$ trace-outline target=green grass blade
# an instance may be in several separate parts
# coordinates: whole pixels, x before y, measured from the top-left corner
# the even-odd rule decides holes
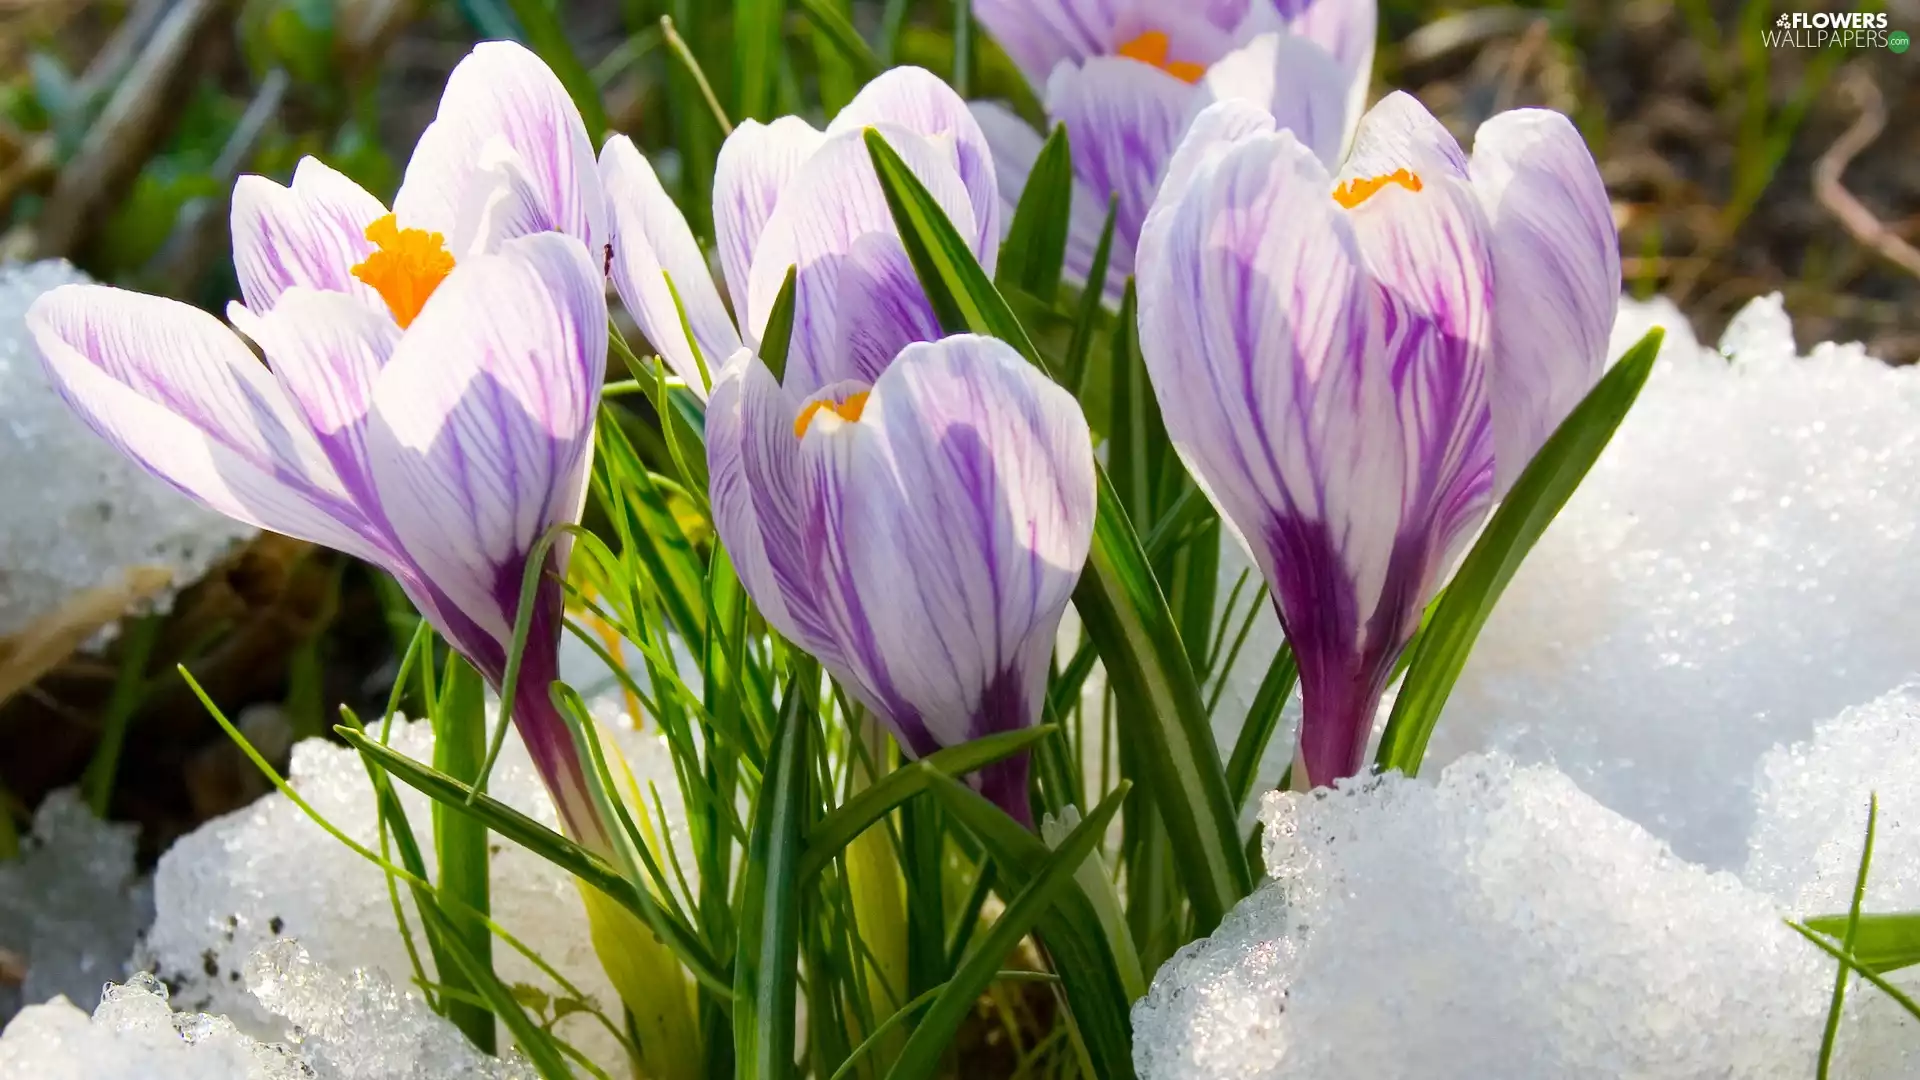
[[[795,0],[796,4],[851,68],[856,82],[865,83],[881,72],[884,67],[872,49],[849,20],[845,12],[836,8],[825,0]]]
[[[1257,691],[1236,741],[1227,768],[1229,792],[1236,807],[1243,809],[1251,794],[1259,765],[1270,742],[1282,711],[1298,680],[1298,667],[1290,647],[1282,644]]]
[[[1520,476],[1457,571],[1415,646],[1376,758],[1380,771],[1399,769],[1409,776],[1417,774],[1434,728],[1480,630],[1515,571],[1604,450],[1644,385],[1659,351],[1662,331],[1655,327],[1614,366],[1556,430]]]
[[[628,879],[604,859],[543,824],[486,795],[474,795],[467,785],[374,741],[348,726],[334,728],[341,738],[391,776],[442,804],[473,816],[504,839],[533,852],[596,889],[646,921],[702,983],[725,996],[732,995],[731,973],[715,960],[695,932],[664,909],[643,889]]]
[[[934,1075],[942,1056],[979,995],[991,983],[1003,960],[1055,905],[1062,895],[1077,891],[1074,874],[1094,851],[1125,798],[1131,784],[1124,781],[1051,853],[972,950],[923,1015],[888,1075],[889,1080],[913,1080]]]
[[[490,911],[489,834],[482,821],[437,801],[431,809],[440,893],[453,899],[452,911],[444,914],[444,926],[456,936],[460,961],[453,970],[441,970],[440,980],[451,989],[485,993],[475,978],[493,978],[492,939],[482,916]],[[474,784],[485,760],[487,731],[484,681],[468,662],[450,652],[441,697],[431,716],[435,730],[434,768],[466,784]],[[494,1054],[496,1026],[491,1010],[451,995],[444,1000],[444,1013],[483,1051]],[[455,943],[436,941],[436,959],[453,952]]]
[[[1001,287],[1021,290],[1050,306],[1057,294],[1066,253],[1074,177],[1066,126],[1056,125],[1040,152],[1014,213],[1007,237],[1000,250],[995,279]]]
[[[1192,666],[1171,611],[1110,480],[1101,471],[1098,511],[1090,558],[1075,594],[1075,603],[1101,655],[1116,691],[1150,721],[1123,734],[1142,743],[1142,758],[1151,763],[1148,791],[1167,824],[1198,934],[1210,933],[1228,909],[1251,890],[1251,879],[1223,769]],[[869,129],[864,137],[905,249],[944,329],[992,335],[1008,342],[1044,371],[1047,364],[938,204],[877,131]]]
[[[1081,890],[1069,890],[1039,922],[1039,932],[1063,985],[1072,1019],[1095,1065],[1093,1074],[1106,1080],[1132,1080],[1133,1072],[1129,1005],[1147,990],[1140,962],[1126,927],[1102,920],[1099,907]],[[934,777],[929,793],[978,840],[997,868],[995,890],[1008,901],[1031,881],[1053,853],[1041,840],[971,788],[947,777]]]
[[[1916,1019],[1920,1019],[1920,1005],[1898,987],[1891,983],[1881,974],[1862,963],[1859,959],[1804,925],[1789,920],[1786,924],[1828,955],[1865,979],[1890,997],[1906,1011]]]
[[[1084,401],[1088,363],[1101,313],[1117,223],[1117,195],[1111,196],[1102,230],[1076,312],[1074,327],[1060,375],[1061,383]]]
[[[772,373],[777,381],[784,382],[784,373],[791,342],[795,313],[796,267],[790,267],[770,311],[759,349],[759,358]]]
[[[933,773],[959,777],[1017,754],[1056,732],[1052,727],[1040,726],[994,734],[941,750],[890,773],[847,800],[813,827],[807,838],[807,850],[797,866],[800,880],[807,880],[863,832],[914,795],[926,789]]]
[[[809,812],[811,765],[807,742],[814,723],[796,676],[787,691],[782,719],[755,807],[745,867],[734,985],[735,1076],[740,1080],[781,1080],[795,1076],[795,1016],[800,904],[796,866],[804,851],[805,819]]]
[[[619,424],[605,412],[595,431],[599,449],[595,465],[619,491],[630,519],[626,550],[637,557],[656,586],[671,622],[696,648],[705,636],[704,574],[700,558],[685,535],[662,493]]]
[[[782,45],[782,32],[785,13],[785,0],[735,0],[733,34],[735,49],[734,69],[736,88],[733,113],[738,119],[774,120],[776,77]]]
[[[1863,849],[1856,876],[1856,882],[1842,938],[1842,947],[1848,953],[1854,955],[1862,905],[1872,859],[1878,812],[1877,794],[1870,797],[1869,812]],[[1831,1059],[1843,1013],[1849,974],[1848,966],[1841,965],[1836,973],[1817,1063],[1816,1080],[1828,1080]]]

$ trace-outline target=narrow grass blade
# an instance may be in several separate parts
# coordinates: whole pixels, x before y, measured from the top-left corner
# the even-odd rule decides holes
[[[842,57],[851,67],[857,82],[864,83],[880,73],[884,67],[872,49],[849,20],[844,12],[823,0],[793,0],[822,35],[829,40]]]
[[[437,801],[475,818],[506,840],[541,856],[642,918],[680,958],[701,982],[726,997],[732,996],[731,971],[714,959],[697,934],[663,908],[642,888],[620,874],[609,862],[554,830],[491,797],[474,794],[468,786],[371,739],[351,727],[339,726],[334,730],[346,742],[393,777]]]
[[[1298,668],[1290,647],[1283,644],[1271,663],[1250,707],[1234,746],[1227,768],[1229,792],[1236,807],[1243,810],[1252,791],[1258,768],[1274,733],[1280,715],[1298,680]]]
[[[1063,895],[1078,889],[1073,877],[1098,844],[1129,791],[1130,783],[1124,781],[1050,854],[974,948],[927,1009],[888,1075],[889,1080],[912,1080],[933,1075],[943,1054],[980,993],[989,985],[1005,958],[1054,906]]]
[[[1143,741],[1143,757],[1152,763],[1148,791],[1167,822],[1199,935],[1211,932],[1229,908],[1251,890],[1251,880],[1223,770],[1191,663],[1171,611],[1110,481],[1102,471],[1096,524],[1088,566],[1075,593],[1075,602],[1118,693],[1137,703],[1150,722],[1124,734]],[[869,129],[865,140],[902,241],[944,329],[991,335],[1009,343],[1044,371],[1047,364],[938,204],[877,131]]]
[[[1881,974],[1865,965],[1858,959],[1805,925],[1787,920],[1787,925],[1829,956],[1847,967],[1889,996],[1907,1012],[1920,1020],[1920,1005],[1898,987],[1891,983]]]
[[[756,803],[747,854],[735,965],[734,1001],[735,1077],[739,1080],[782,1080],[795,1076],[795,1013],[800,907],[796,867],[804,849],[805,817],[809,813],[811,760],[807,746],[814,722],[796,679],[788,689],[781,723]]]
[[[776,296],[758,350],[759,359],[767,366],[777,381],[784,382],[784,374],[790,346],[795,314],[795,293],[797,268],[790,267]]]
[[[1063,985],[1072,1020],[1093,1061],[1094,1075],[1106,1080],[1133,1079],[1130,1004],[1147,991],[1140,964],[1126,926],[1110,926],[1101,919],[1098,908],[1081,889],[1062,893],[1055,907],[1040,918],[1038,930]],[[1008,901],[1029,884],[1053,853],[1040,839],[967,785],[945,777],[935,777],[929,791],[977,840],[997,866],[995,891]]]
[[[1461,565],[1416,644],[1377,755],[1376,768],[1382,771],[1398,769],[1410,776],[1417,773],[1434,728],[1480,630],[1515,571],[1604,450],[1642,389],[1657,357],[1663,332],[1656,327],[1613,366],[1547,441],[1516,482]]]
[[[1036,727],[986,736],[957,746],[946,748],[890,773],[847,800],[813,827],[807,838],[807,850],[797,866],[800,880],[807,880],[863,832],[914,795],[926,789],[933,774],[960,777],[1023,751],[1056,732],[1051,726]]]
[[[1074,328],[1060,374],[1061,383],[1084,402],[1089,358],[1101,313],[1117,223],[1117,195],[1110,196],[1106,217],[1091,265],[1088,278],[1077,306]]]
[[[1002,287],[1020,290],[1050,306],[1057,294],[1066,252],[1074,177],[1066,126],[1056,125],[1040,152],[1014,212],[1008,235],[1000,250],[995,280]]]
[[[1872,858],[1878,813],[1877,793],[1871,797],[1863,849],[1856,876],[1856,882],[1842,938],[1842,947],[1849,955],[1854,954],[1862,906]],[[1843,1013],[1849,974],[1847,966],[1843,965],[1837,970],[1817,1063],[1816,1080],[1828,1080],[1831,1059]]]
[[[605,414],[595,431],[599,450],[594,465],[617,490],[630,520],[622,535],[627,550],[637,556],[655,585],[674,627],[696,645],[705,639],[702,563],[657,485],[619,424]]]

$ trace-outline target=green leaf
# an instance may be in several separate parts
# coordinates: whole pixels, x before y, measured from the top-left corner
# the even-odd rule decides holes
[[[1075,604],[1101,655],[1116,693],[1135,702],[1148,722],[1120,736],[1140,740],[1149,792],[1166,822],[1199,935],[1210,933],[1231,906],[1251,891],[1251,879],[1223,769],[1191,663],[1172,614],[1109,479],[1099,472],[1099,500],[1090,560],[1075,593]],[[973,332],[1001,338],[1045,372],[1043,358],[935,200],[876,130],[869,129],[864,137],[903,244],[943,328],[951,332]]]
[[[1852,899],[1841,939],[1843,950],[1849,954],[1855,953],[1859,923],[1873,852],[1878,813],[1878,803],[1876,794],[1870,797],[1868,817],[1862,854],[1858,865]],[[1816,1080],[1828,1080],[1831,1059],[1843,1013],[1849,976],[1849,968],[1843,964],[1836,973],[1816,1068]]]
[[[990,985],[1003,960],[1065,895],[1079,892],[1074,875],[1096,848],[1131,787],[1125,780],[1046,858],[992,926],[978,942],[924,1014],[888,1074],[889,1080],[930,1076],[980,994]]]
[[[783,382],[791,342],[795,313],[796,267],[790,267],[770,311],[768,321],[761,337],[759,358],[770,370],[777,381]]]
[[[1117,195],[1110,196],[1106,217],[1077,309],[1074,327],[1060,375],[1061,383],[1085,402],[1086,374],[1098,323],[1102,314],[1105,288],[1117,223]]]
[[[1000,248],[996,279],[1001,288],[1016,288],[1050,305],[1057,293],[1067,246],[1074,176],[1066,126],[1056,124],[1037,158],[1015,210],[1007,238]]]
[[[911,797],[927,788],[934,774],[959,777],[1023,751],[1057,731],[1045,725],[990,735],[936,752],[892,772],[856,794],[815,825],[808,835],[807,850],[799,863],[798,877],[807,881],[857,837]]]
[[[788,687],[781,721],[755,806],[742,887],[742,905],[736,954],[733,1017],[737,1079],[742,1080],[780,1080],[795,1076],[795,1016],[800,907],[795,870],[804,850],[805,818],[809,812],[811,760],[807,745],[813,722],[798,672]],[[810,663],[800,670],[814,671]]]
[[[1916,1019],[1920,1019],[1920,1005],[1878,972],[1807,926],[1790,920],[1785,924],[1831,957],[1858,974],[1893,999],[1906,1011]]]
[[[441,802],[433,805],[433,825],[440,893],[454,898],[453,910],[445,915],[446,925],[461,938],[457,945],[466,958],[454,971],[440,971],[441,982],[453,990],[485,991],[465,975],[469,967],[482,969],[486,978],[493,977],[491,933],[481,918],[490,911],[489,838],[485,825]],[[437,770],[471,785],[478,776],[486,754],[487,724],[484,683],[478,672],[458,654],[449,653],[441,697],[431,712],[435,730],[434,763]],[[495,1053],[496,1024],[490,1010],[450,997],[445,1000],[445,1013],[483,1052]],[[451,948],[437,941],[436,956]]]
[[[1290,647],[1282,643],[1257,691],[1236,741],[1227,769],[1229,791],[1236,808],[1244,808],[1252,790],[1259,765],[1270,742],[1281,713],[1298,680],[1298,667]]]
[[[1663,331],[1655,327],[1616,363],[1558,428],[1524,470],[1461,565],[1416,644],[1377,755],[1376,768],[1381,771],[1397,769],[1412,777],[1418,771],[1434,728],[1480,630],[1515,571],[1604,450],[1643,387],[1658,354]]]
[[[857,81],[864,83],[879,74],[884,68],[872,49],[861,36],[843,12],[834,8],[823,0],[795,0],[800,9],[851,66]]]
[[[345,725],[333,729],[340,737],[386,773],[442,804],[474,817],[503,838],[538,855],[601,892],[645,921],[703,984],[725,996],[732,995],[732,976],[714,959],[695,932],[659,906],[645,890],[627,879],[604,859],[547,826],[486,795],[473,793],[467,785],[366,737],[363,733]]]
[[[704,571],[699,558],[660,490],[619,424],[605,415],[595,430],[599,450],[593,464],[611,490],[617,490],[619,499],[630,519],[621,530],[624,551],[638,557],[656,587],[671,622],[692,644],[705,641]]]
[[[1037,929],[1061,978],[1074,1023],[1094,1063],[1093,1074],[1106,1080],[1129,1080],[1133,1077],[1130,1004],[1147,991],[1143,973],[1126,926],[1108,926],[1084,891],[1075,889],[1060,895],[1056,906],[1041,917]],[[997,866],[995,890],[1009,901],[1039,873],[1053,853],[1040,839],[970,787],[938,775],[931,780],[929,793],[978,840]]]
[[[785,0],[735,0],[733,34],[735,49],[734,71],[736,82],[736,93],[733,112],[736,119],[769,121],[774,118],[776,77],[782,50],[782,32],[785,13]]]
[[[1859,965],[1882,974],[1920,964],[1920,910],[1882,914],[1864,913],[1859,916],[1852,953]],[[1807,918],[1803,924],[1818,932],[1837,938],[1844,937],[1849,917],[1844,913]]]

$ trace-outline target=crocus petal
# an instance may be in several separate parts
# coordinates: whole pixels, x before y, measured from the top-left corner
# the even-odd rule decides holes
[[[785,189],[803,165],[824,143],[826,136],[797,116],[786,116],[766,125],[751,119],[743,121],[724,142],[715,165],[713,207],[716,244],[733,309],[746,325],[749,271],[763,231]],[[757,327],[749,332],[757,340]]]
[[[1386,176],[1403,169],[1425,176],[1436,173],[1462,178],[1467,177],[1468,159],[1453,136],[1415,98],[1401,90],[1386,95],[1361,117],[1351,152],[1337,179],[1343,182],[1350,179]]]
[[[1350,76],[1328,52],[1310,40],[1282,32],[1262,34],[1209,67],[1201,85],[1205,100],[1242,99],[1262,106],[1275,117],[1278,127],[1293,131],[1298,139],[1329,164],[1337,161],[1358,118],[1358,109],[1349,111]]]
[[[1320,46],[1334,58],[1345,75],[1350,94],[1347,105],[1348,116],[1357,117],[1364,109],[1372,67],[1378,26],[1378,4],[1373,0],[1263,0],[1250,5],[1246,17],[1237,30],[1241,41],[1278,28]]]
[[[402,334],[385,308],[376,308],[352,296],[303,288],[289,289],[271,312],[251,320],[243,329],[259,344],[287,396],[299,410],[355,501],[377,517],[377,504],[368,464],[365,433],[374,384]]]
[[[998,339],[959,336],[908,347],[875,385],[859,423],[847,423],[829,415],[806,442],[851,441],[844,487],[850,513],[837,536],[872,626],[892,689],[918,712],[942,746],[1036,722],[1053,635],[1088,554],[1095,508],[1095,479],[1089,431],[1076,401]]]
[[[1167,167],[1154,208],[1155,213],[1163,206],[1171,206],[1184,196],[1187,188],[1204,165],[1212,164],[1222,155],[1253,135],[1274,133],[1279,128],[1271,111],[1259,104],[1239,98],[1228,98],[1205,107],[1193,120]]]
[[[484,633],[501,643],[509,640],[525,561],[535,541],[555,523],[570,519],[580,506],[607,346],[607,316],[601,267],[573,237],[549,233],[512,240],[500,252],[463,263],[440,285],[398,346],[374,388],[369,441],[375,482],[395,535],[423,576]]]
[[[974,252],[990,274],[995,266],[1000,235],[999,196],[994,157],[986,136],[964,100],[943,81],[920,67],[899,67],[888,70],[869,82],[837,116],[827,130],[830,137],[868,127],[890,125],[917,134],[934,145],[950,147],[951,162],[969,193],[974,216]]]
[[[612,276],[620,296],[650,342],[696,394],[705,400],[713,370],[741,347],[740,338],[712,280],[711,272],[687,223],[662,187],[650,163],[624,134],[611,137],[602,151],[601,168],[613,221]],[[690,342],[685,329],[690,326],[694,334]]]
[[[767,553],[766,540],[755,508],[744,459],[743,388],[752,365],[761,367],[756,377],[773,384],[771,373],[757,363],[750,350],[743,348],[736,352],[719,371],[707,406],[705,436],[710,484],[710,498],[716,530],[727,549],[742,585],[774,629],[793,640],[793,625]]]
[[[374,249],[364,235],[368,226],[387,212],[381,203],[348,178],[309,156],[297,164],[291,187],[284,187],[262,176],[242,176],[234,186],[230,221],[235,268],[244,301],[256,313],[269,310],[287,288],[301,286],[358,294],[375,301],[378,295],[350,272]]]
[[[492,252],[512,238],[548,231],[553,228],[547,197],[517,150],[503,137],[495,134],[480,148],[473,171],[468,175],[452,233],[447,236],[447,245],[457,260]]]
[[[1044,84],[1059,63],[1077,64],[1113,52],[1120,4],[1117,0],[975,0],[972,9],[974,16],[1036,87]]]
[[[1620,253],[1606,190],[1584,141],[1565,116],[1546,110],[1527,109],[1502,113],[1479,128],[1470,165],[1474,186],[1490,219],[1495,266],[1494,351],[1490,388],[1496,461],[1496,497],[1503,496],[1546,438],[1591,388],[1602,371],[1621,290]]]
[[[204,312],[178,302],[101,286],[68,285],[49,292],[34,303],[25,318],[54,388],[98,434],[167,483],[212,509],[265,530],[279,532],[377,562],[388,562],[389,551],[347,494],[320,447],[269,372],[232,332]]]
[[[1047,87],[1048,114],[1067,126],[1076,173],[1102,200],[1110,193],[1117,195],[1116,238],[1133,249],[1165,168],[1184,132],[1194,98],[1193,88],[1173,76],[1128,59],[1099,58],[1078,69],[1057,68]],[[1111,273],[1123,278],[1134,266],[1116,249]]]
[[[910,261],[898,240],[886,234],[868,233],[855,241],[843,264],[838,284],[837,335],[844,340],[849,377],[870,384],[881,375],[907,345],[941,338],[942,330]]]
[[[842,267],[856,240],[869,233],[898,237],[861,131],[850,131],[833,138],[807,162],[788,188],[763,233],[750,274],[748,305],[742,324],[757,341],[790,266],[797,268],[794,327],[785,375],[786,383],[803,396],[820,386],[851,375],[835,309]],[[976,235],[970,197],[945,152],[917,134],[884,125],[878,129],[930,191],[962,235]]]
[[[459,212],[490,140],[501,137],[520,158],[536,187],[545,228],[573,235],[594,251],[606,240],[604,199],[599,186],[596,159],[582,119],[558,78],[534,53],[513,42],[491,41],[479,44],[451,73],[436,116],[417,145],[393,207],[402,225],[456,235]]]
[[[1042,136],[1010,109],[998,102],[976,102],[969,104],[992,149],[996,178],[1001,195],[1000,228],[1003,241],[1044,143]],[[1090,274],[1105,223],[1106,201],[1076,175],[1073,185],[1066,251],[1063,266],[1064,277],[1083,283]],[[1116,258],[1125,266],[1132,266],[1131,246],[1116,237]],[[1124,280],[1109,274],[1110,280],[1118,283]]]

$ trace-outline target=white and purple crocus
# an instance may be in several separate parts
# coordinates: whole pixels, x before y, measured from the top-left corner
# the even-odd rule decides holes
[[[1620,288],[1620,264],[1608,199],[1588,150],[1566,118],[1540,109],[1502,113],[1479,128],[1471,158],[1416,100],[1396,92],[1366,113],[1345,166],[1331,174],[1315,151],[1263,110],[1235,101],[1202,112],[1173,161],[1142,236],[1139,267],[1142,349],[1173,443],[1262,570],[1299,663],[1304,709],[1295,764],[1297,784],[1322,785],[1359,772],[1387,679],[1441,578],[1490,508],[1600,374]]]
[[[250,175],[235,187],[232,216],[234,259],[244,301],[229,308],[230,320],[265,354],[265,366],[235,331],[187,304],[101,286],[63,286],[37,301],[27,319],[55,388],[97,432],[182,493],[239,520],[349,553],[390,571],[430,622],[499,689],[505,672],[524,571],[539,538],[556,524],[576,521],[583,503],[609,335],[604,286],[605,206],[591,145],[578,112],[546,65],[518,45],[487,42],[455,68],[435,118],[419,142],[391,211],[349,179],[312,158],[301,161],[290,188]],[[523,657],[514,718],[571,835],[602,852],[611,842],[584,788],[580,755],[547,695],[557,670],[564,543],[548,553]]]
[[[930,73],[903,67],[875,78],[823,133],[796,118],[741,125],[723,147],[717,167],[714,214],[721,267],[740,322],[732,323],[689,231],[642,157],[624,139],[611,140],[601,160],[614,214],[614,279],[636,320],[661,354],[692,385],[713,377],[706,428],[715,523],[748,592],[774,629],[819,660],[849,693],[890,727],[909,756],[1038,721],[1054,634],[1088,552],[1096,502],[1089,430],[1075,400],[1001,341],[943,334],[904,251],[864,143],[865,129],[878,130],[933,194],[980,260],[991,268],[1000,236],[991,150],[964,102]],[[795,275],[794,327],[782,377],[760,360],[759,340],[790,267]],[[1029,822],[1024,756],[974,775],[981,790],[1022,822]]]
[[[1076,177],[1066,265],[1069,276],[1082,280],[1089,274],[1111,195],[1115,200],[1115,235],[1109,268],[1110,288],[1134,273],[1141,229],[1172,155],[1193,118],[1211,103],[1232,98],[1258,104],[1329,164],[1338,161],[1366,100],[1377,24],[1377,0],[975,0],[973,12],[1039,91],[1050,121],[1067,127]],[[1006,107],[982,101],[973,107],[992,145],[1006,206],[1015,205],[1042,144],[1040,135]]]

